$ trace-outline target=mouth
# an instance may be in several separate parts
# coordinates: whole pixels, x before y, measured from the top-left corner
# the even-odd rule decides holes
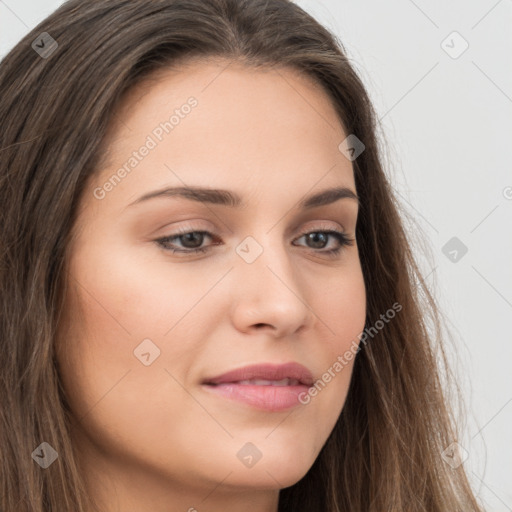
[[[230,383],[235,383],[239,385],[249,385],[266,386],[264,385],[273,386],[294,386],[302,384],[299,380],[295,379],[287,378],[279,380],[275,380],[255,379],[234,381]],[[215,386],[220,384],[213,383],[209,384]]]
[[[218,396],[243,403],[257,409],[268,411],[280,411],[292,408],[301,404],[299,399],[302,394],[306,393],[314,381],[312,374],[307,368],[297,363],[290,363],[282,365],[262,364],[249,366],[231,371],[216,377],[205,379],[202,384],[203,389]]]

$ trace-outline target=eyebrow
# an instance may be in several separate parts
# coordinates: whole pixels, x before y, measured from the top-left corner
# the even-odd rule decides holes
[[[135,205],[155,198],[170,197],[175,197],[182,198],[194,201],[235,208],[244,208],[247,206],[239,195],[229,190],[221,189],[206,188],[194,186],[189,186],[185,187],[176,187],[166,188],[147,193],[128,205],[129,206]],[[342,199],[352,199],[356,201],[360,204],[359,198],[354,191],[346,187],[329,188],[303,198],[298,204],[298,209],[307,210],[313,208],[330,204]]]

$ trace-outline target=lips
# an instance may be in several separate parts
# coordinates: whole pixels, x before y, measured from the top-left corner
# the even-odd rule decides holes
[[[261,385],[284,386],[291,386],[296,385],[311,386],[314,381],[312,374],[305,366],[294,362],[280,365],[270,364],[260,364],[248,366],[230,371],[221,375],[206,379],[202,384],[216,385],[230,383],[236,383],[242,385]]]
[[[288,363],[283,365],[263,364],[253,365],[231,371],[215,377],[205,379],[202,384],[202,388],[208,393],[221,399],[225,399],[243,404],[252,408],[267,412],[283,411],[304,403],[299,400],[300,395],[305,394],[314,381],[312,374],[307,368],[297,363]]]

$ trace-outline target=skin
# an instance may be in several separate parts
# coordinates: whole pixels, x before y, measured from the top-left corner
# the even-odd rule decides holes
[[[253,69],[232,61],[197,61],[160,74],[128,93],[114,119],[108,140],[109,163],[92,177],[82,198],[67,261],[69,283],[57,346],[58,367],[74,419],[73,434],[90,494],[105,512],[232,511],[277,512],[279,490],[297,482],[308,472],[335,425],[346,398],[354,361],[350,361],[309,403],[283,411],[266,411],[209,393],[201,387],[203,379],[258,362],[283,363],[294,361],[307,366],[317,380],[351,345],[364,328],[366,297],[357,244],[342,246],[339,255],[329,258],[323,251],[341,246],[332,235],[316,245],[302,234],[335,228],[354,239],[359,204],[350,198],[301,212],[295,206],[305,196],[333,186],[345,186],[356,192],[352,164],[337,148],[347,135],[323,89],[292,69]],[[143,145],[148,135],[193,95],[199,104],[123,179],[100,200],[93,194]],[[238,193],[247,204],[245,208],[233,208],[164,196],[128,206],[143,194],[166,187],[186,184],[228,189]],[[194,243],[210,250],[194,255],[167,251],[154,240],[175,234],[180,227],[212,232],[221,242],[207,236]],[[254,238],[264,251],[249,265],[235,249],[249,235]],[[161,354],[147,367],[133,354],[143,339],[151,339]],[[249,441],[263,454],[251,469],[242,464],[236,453]],[[168,244],[176,248],[194,247],[182,237]]]

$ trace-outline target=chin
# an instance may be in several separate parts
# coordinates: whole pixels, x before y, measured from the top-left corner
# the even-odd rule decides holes
[[[315,458],[311,458],[310,454],[302,454],[295,451],[274,450],[270,456],[266,457],[264,456],[251,467],[246,467],[242,464],[237,462],[234,466],[232,465],[226,473],[232,471],[231,475],[227,478],[225,483],[236,487],[256,489],[280,489],[292,486],[305,476],[315,461]],[[216,467],[212,471],[213,478],[218,478],[220,468]]]
[[[258,469],[255,467],[247,471],[238,470],[234,472],[224,481],[223,485],[229,485],[239,489],[266,490],[277,490],[292,486],[302,479],[307,473],[311,466],[301,465],[293,468],[274,467],[268,468],[263,466]]]

